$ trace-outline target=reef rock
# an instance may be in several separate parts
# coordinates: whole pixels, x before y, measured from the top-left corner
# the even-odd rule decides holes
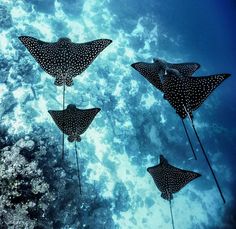
[[[0,28],[3,29],[7,29],[11,27],[12,25],[12,20],[11,15],[7,8],[5,6],[1,5],[0,6]]]

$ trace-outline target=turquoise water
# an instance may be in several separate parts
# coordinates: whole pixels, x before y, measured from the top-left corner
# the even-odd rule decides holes
[[[235,221],[235,139],[236,133],[235,114],[235,50],[235,14],[236,6],[234,1],[173,1],[169,0],[151,1],[92,0],[80,1],[42,1],[38,0],[14,1],[0,0],[0,84],[1,148],[10,147],[1,152],[0,161],[1,180],[0,223],[2,228],[148,228],[172,228],[168,201],[161,198],[160,193],[146,169],[158,163],[160,153],[164,155],[173,166],[195,171],[203,175],[175,194],[172,203],[175,227],[183,229],[204,228],[233,228]],[[74,78],[74,86],[66,88],[66,105],[73,104],[82,109],[97,107],[102,108],[78,144],[83,197],[79,193],[74,154],[74,145],[65,140],[65,160],[64,165],[59,164],[61,152],[61,133],[50,117],[48,110],[58,110],[62,108],[62,87],[55,87],[53,78],[42,70],[18,39],[22,35],[32,36],[47,42],[55,42],[61,37],[69,37],[73,42],[80,43],[102,38],[110,39],[113,41],[82,74]],[[129,65],[139,61],[150,62],[157,57],[162,58],[170,62],[198,62],[202,66],[195,74],[196,76],[209,75],[217,73],[229,73],[233,75],[220,85],[194,114],[196,127],[204,145],[225,197],[227,204],[223,204],[201,150],[188,121],[186,122],[199,160],[194,160],[179,118],[171,106],[155,88]],[[15,189],[21,198],[12,201],[10,197],[16,195]],[[21,190],[32,190],[26,193]],[[17,179],[20,185],[15,185]]]

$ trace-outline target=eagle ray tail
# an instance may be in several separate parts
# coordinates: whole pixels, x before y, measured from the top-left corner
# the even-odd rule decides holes
[[[198,135],[196,130],[192,119],[191,120],[192,126],[196,136],[198,140],[203,153],[208,165],[210,169],[214,179],[217,187],[222,199],[224,204],[226,203],[226,202],[221,189],[217,179],[211,165],[207,155],[203,146],[199,137],[199,135]]]
[[[224,204],[226,203],[226,202],[221,189],[217,179],[211,165],[207,155],[203,146],[200,139],[199,135],[198,135],[196,130],[195,127],[193,120],[189,114],[189,113],[184,105],[184,108],[190,120],[194,131],[199,143],[205,158],[210,169],[214,179],[217,187],[222,199]]]
[[[63,107],[63,111],[62,116],[63,114],[63,130],[64,128],[64,116],[65,102],[65,84],[63,84],[63,102],[62,100]],[[62,162],[64,159],[64,141],[65,143],[64,135],[64,131],[62,131]]]
[[[202,151],[204,155],[208,165],[210,169],[214,179],[217,187],[220,193],[222,199],[225,205],[225,199],[221,190],[220,186],[213,170],[211,166],[210,162],[208,158],[205,150],[199,137],[196,130],[192,119],[191,120],[193,129],[195,133],[199,143],[201,147]]]
[[[197,156],[196,155],[191,141],[189,135],[187,131],[187,129],[185,125],[184,120],[181,118],[184,129],[189,143],[193,153],[195,160],[197,160]]]
[[[80,195],[82,195],[81,179],[80,176],[80,170],[79,166],[78,153],[76,141],[75,142],[75,151],[76,159],[77,173],[79,181],[79,185]]]
[[[171,197],[169,200],[170,209],[171,217],[172,225],[173,229],[175,229],[173,215],[172,208]]]

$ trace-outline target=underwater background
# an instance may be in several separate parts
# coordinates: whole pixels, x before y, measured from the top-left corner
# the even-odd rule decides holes
[[[1,150],[0,159],[0,228],[151,228],[172,228],[168,201],[161,198],[160,193],[146,169],[158,163],[160,154],[164,155],[170,163],[178,167],[199,172],[202,176],[189,184],[174,196],[172,203],[176,228],[187,229],[233,228],[236,223],[236,204],[235,200],[236,188],[236,145],[236,97],[235,93],[236,77],[236,44],[235,40],[236,2],[232,0],[177,1],[171,0],[86,0],[82,1],[0,0],[0,130],[1,134],[0,141]],[[32,36],[44,41],[53,42],[62,37],[69,37],[73,42],[80,43],[102,38],[114,40],[82,74],[74,78],[74,86],[66,88],[66,105],[71,103],[82,109],[97,107],[101,110],[78,144],[79,148],[79,161],[81,169],[83,196],[79,192],[73,145],[66,140],[65,145],[65,161],[61,165],[61,133],[52,120],[47,110],[61,110],[62,87],[55,87],[53,78],[44,72],[17,38],[22,35]],[[217,73],[229,73],[233,75],[220,85],[194,114],[196,126],[226,199],[226,204],[223,204],[210,172],[192,131],[190,131],[197,152],[198,160],[194,160],[179,118],[167,101],[163,99],[163,95],[129,65],[139,61],[150,62],[157,57],[172,62],[198,62],[202,66],[194,75],[209,75]]]

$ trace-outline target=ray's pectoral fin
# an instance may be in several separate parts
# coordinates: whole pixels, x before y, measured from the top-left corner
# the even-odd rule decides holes
[[[131,66],[143,76],[153,85],[157,88],[157,89],[162,91],[162,84],[161,80],[159,76],[163,76],[165,72],[164,71],[162,68],[161,70],[155,65],[157,64],[141,62],[136,62],[138,63],[133,63]]]
[[[193,111],[199,108],[201,105],[212,92],[226,79],[230,76],[230,74],[220,73],[222,74],[217,74],[208,76],[200,77],[193,77],[189,78],[188,82],[188,86],[190,95],[190,98],[189,105],[192,111]]]
[[[180,63],[178,64],[171,64],[171,68],[176,69],[180,74],[181,75],[185,77],[188,76],[192,76],[193,73],[200,68],[200,64],[196,63]]]
[[[163,192],[161,195],[162,198],[166,200],[172,200],[173,199],[173,195],[171,193],[167,192]]]
[[[160,164],[165,165],[169,164],[168,163],[167,159],[162,155],[160,155]]]

